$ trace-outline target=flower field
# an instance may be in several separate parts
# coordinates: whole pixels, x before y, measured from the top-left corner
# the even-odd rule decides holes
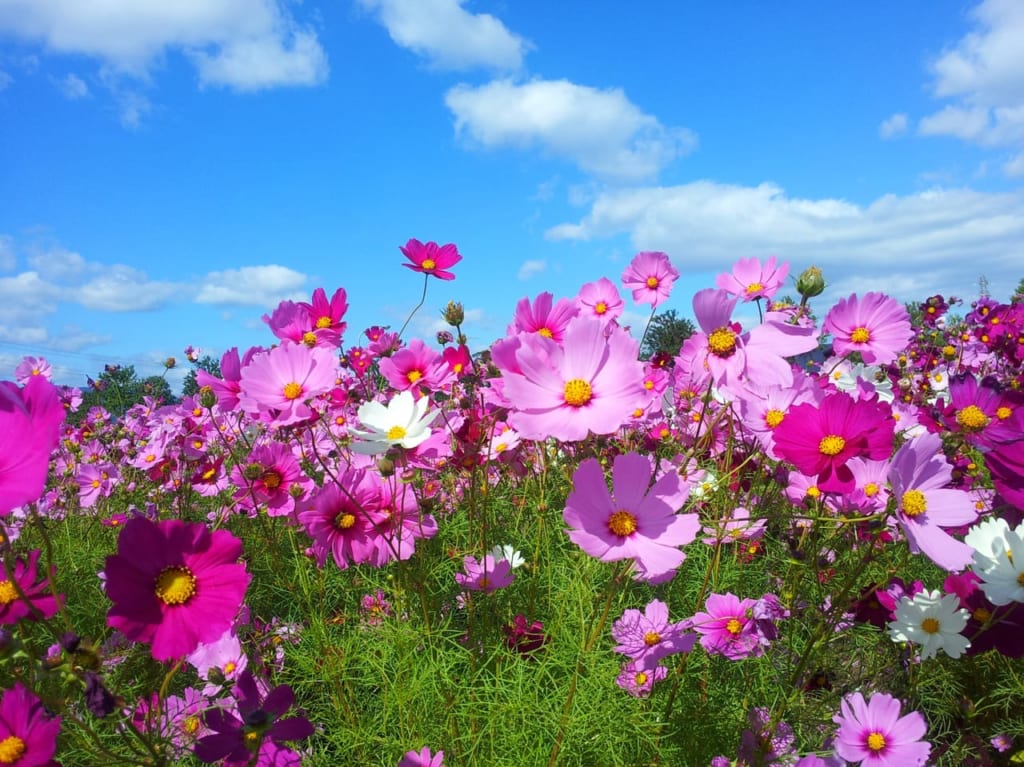
[[[656,316],[679,274],[665,253],[643,252],[614,280],[604,277],[565,299],[543,293],[509,308],[508,331],[488,347],[469,348],[462,307],[450,302],[443,312],[450,329],[424,340],[379,327],[357,332],[346,327],[347,294],[317,289],[308,302],[285,301],[266,317],[267,347],[226,351],[215,373],[196,369],[196,393],[172,405],[148,398],[119,415],[82,404],[83,391],[50,383],[45,359],[29,357],[0,389],[0,765],[150,765],[460,767],[745,765],[907,767],[1024,763],[1024,296],[970,304],[934,295],[908,307],[877,291],[818,306],[825,277],[812,266],[797,276],[775,259],[744,259],[693,298],[694,331],[680,346],[650,354],[619,321],[629,301]],[[412,240],[400,249],[426,297],[458,276],[458,248]]]

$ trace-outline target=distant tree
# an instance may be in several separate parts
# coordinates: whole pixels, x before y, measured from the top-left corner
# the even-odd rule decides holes
[[[89,384],[82,394],[83,402],[77,413],[78,419],[70,419],[75,423],[81,420],[92,406],[100,406],[104,408],[116,418],[122,417],[126,411],[134,405],[141,403],[145,397],[152,397],[166,404],[171,404],[177,401],[166,379],[161,376],[150,376],[144,379],[139,379],[133,365],[106,365],[104,369],[95,379],[89,379]]]
[[[646,333],[641,350],[641,358],[648,359],[657,353],[663,353],[673,356],[677,355],[683,343],[697,331],[693,322],[686,318],[678,317],[676,311],[671,309],[654,316]]]
[[[1014,292],[1013,296],[1011,296],[1011,303],[1015,304],[1024,303],[1024,277],[1019,282]]]
[[[186,375],[183,381],[182,388],[182,397],[188,397],[198,394],[199,388],[196,378],[196,374],[199,369],[217,377],[221,377],[221,373],[219,361],[210,355],[205,355],[192,365],[193,366]]]

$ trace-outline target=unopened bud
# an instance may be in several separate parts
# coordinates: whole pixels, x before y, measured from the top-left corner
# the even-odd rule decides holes
[[[461,303],[453,301],[449,301],[443,313],[443,317],[448,324],[454,327],[459,327],[464,321],[465,317],[464,308]]]
[[[176,365],[176,361],[174,357],[169,357],[164,361],[165,368],[169,369],[173,369]]]
[[[802,272],[797,280],[796,287],[799,294],[806,299],[820,295],[824,290],[826,286],[821,270],[815,266],[811,266]]]
[[[207,385],[200,388],[200,403],[205,408],[210,409],[217,404],[218,399],[216,394],[211,387]]]

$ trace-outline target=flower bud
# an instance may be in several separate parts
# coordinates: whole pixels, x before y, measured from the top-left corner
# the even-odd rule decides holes
[[[449,301],[443,313],[443,317],[447,323],[453,327],[459,327],[464,321],[465,317],[464,308],[461,303],[453,301]]]
[[[173,369],[176,365],[176,359],[173,357],[168,357],[164,363],[165,368],[169,369]]]
[[[212,387],[208,385],[200,388],[200,402],[203,407],[207,409],[210,409],[217,404],[218,398]]]
[[[823,278],[821,269],[812,266],[803,271],[797,279],[796,288],[801,297],[808,298],[818,296],[824,291],[826,284]]]

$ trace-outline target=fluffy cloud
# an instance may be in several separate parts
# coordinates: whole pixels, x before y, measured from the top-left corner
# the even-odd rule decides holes
[[[879,129],[879,135],[884,139],[888,139],[902,134],[906,132],[908,125],[908,116],[904,113],[895,113],[880,124]]]
[[[524,281],[533,276],[545,272],[547,265],[545,260],[528,260],[521,265],[518,274],[518,279]]]
[[[187,0],[179,3],[160,0],[107,0],[97,3],[74,0],[5,0],[0,6],[0,33],[42,43],[48,50],[65,54],[82,54],[99,58],[109,69],[144,78],[153,62],[170,51],[181,51],[195,61],[202,83],[232,87],[244,90],[282,85],[308,85],[320,82],[327,77],[326,56],[311,28],[301,27],[278,0]]]
[[[69,100],[79,100],[90,95],[90,91],[86,82],[74,74],[70,72],[66,77],[59,81],[57,84],[62,94]]]
[[[655,187],[606,192],[598,196],[587,215],[577,223],[565,223],[548,230],[549,239],[588,239],[628,233],[636,250],[661,250],[672,254],[681,270],[717,271],[727,269],[734,260],[743,256],[775,254],[794,263],[794,269],[814,263],[829,269],[833,289],[849,291],[854,284],[892,291],[905,300],[936,292],[963,292],[984,272],[995,287],[1003,282],[1016,284],[1024,259],[1024,192],[987,194],[965,189],[939,189],[907,196],[885,195],[865,206],[838,199],[796,199],[774,184],[745,187],[703,181],[672,187]]]
[[[303,300],[298,291],[306,284],[307,276],[287,267],[275,265],[242,267],[238,269],[211,272],[204,277],[193,300],[199,304],[230,305],[272,307],[284,299]]]
[[[359,0],[360,5],[375,13],[395,43],[425,57],[435,66],[442,69],[459,70],[481,67],[503,70],[515,70],[519,68],[528,45],[522,38],[512,33],[496,18],[488,14],[471,14],[462,7],[466,0]]]
[[[57,303],[61,294],[61,289],[43,279],[34,271],[27,271],[11,277],[0,278],[0,321],[9,322],[20,322],[30,317],[37,317],[41,314],[49,314],[57,311]]]
[[[76,302],[86,308],[100,311],[115,312],[146,311],[160,308],[181,292],[182,286],[172,282],[151,281],[144,272],[125,265],[120,264],[107,267],[102,272],[73,291]]]
[[[692,150],[696,143],[696,136],[685,128],[666,128],[654,117],[643,112],[627,98],[621,89],[600,90],[563,80],[538,80],[520,84],[507,80],[497,80],[478,87],[462,84],[450,89],[444,99],[455,117],[457,134],[484,148],[511,147],[527,148],[538,147],[553,155],[569,159],[586,172],[610,179],[632,181],[653,177],[670,162]]]

